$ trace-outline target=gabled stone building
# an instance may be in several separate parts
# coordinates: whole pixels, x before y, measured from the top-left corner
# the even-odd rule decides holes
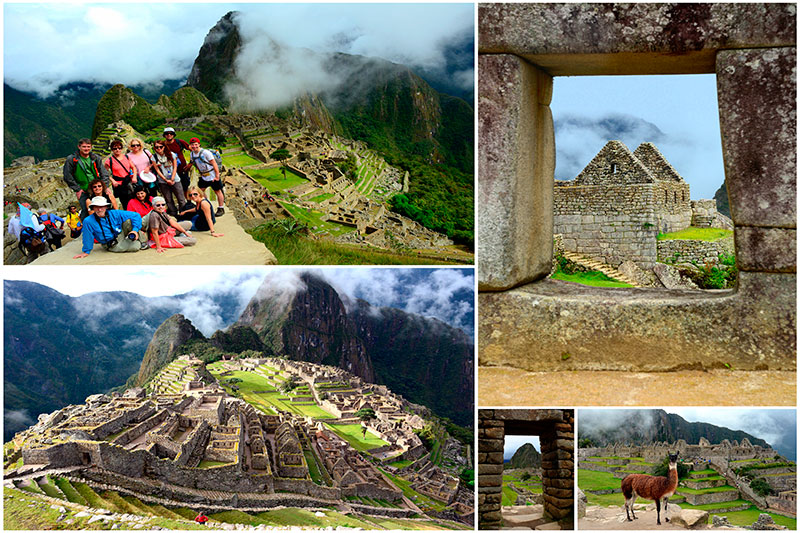
[[[689,186],[652,143],[643,143],[632,153],[621,141],[613,140],[608,142],[576,178],[570,181],[555,181],[554,194],[554,233],[563,235],[564,249],[600,259],[614,267],[629,259],[643,268],[651,268],[657,260],[657,234],[683,230],[691,225],[692,211]]]

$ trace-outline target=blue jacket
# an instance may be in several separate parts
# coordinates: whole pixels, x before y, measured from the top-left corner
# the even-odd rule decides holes
[[[124,221],[130,219],[132,223],[132,230],[137,232],[141,229],[142,223],[141,216],[137,213],[131,211],[117,210],[108,210],[104,218],[100,218],[93,214],[86,217],[83,222],[82,247],[82,251],[87,254],[90,254],[93,248],[95,240],[104,245],[122,232],[122,225]]]

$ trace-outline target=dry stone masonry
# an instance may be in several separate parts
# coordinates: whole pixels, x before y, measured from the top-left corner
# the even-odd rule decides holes
[[[507,365],[538,371],[583,369],[644,370],[733,367],[742,370],[792,370],[796,369],[796,5],[790,4],[480,4],[479,9],[479,252],[480,364]],[[687,291],[569,288],[549,279],[553,248],[552,227],[561,206],[554,205],[554,164],[553,123],[549,107],[555,75],[671,74],[675,73],[716,73],[727,187],[735,233],[735,254],[740,272],[737,289],[720,294],[689,295]],[[645,185],[676,209],[668,214],[679,219],[691,215],[691,207],[672,171],[645,148],[636,157],[645,165],[655,166],[654,181]],[[605,166],[605,178],[639,167],[622,155],[617,167]],[[639,257],[656,259],[656,249]],[[574,218],[565,225],[581,225]]]
[[[506,435],[538,435],[541,443],[543,499],[545,515],[561,524],[563,529],[572,529],[574,472],[574,410],[516,409],[479,409],[478,416],[478,517],[480,529],[500,529],[503,523],[501,509],[504,441]]]

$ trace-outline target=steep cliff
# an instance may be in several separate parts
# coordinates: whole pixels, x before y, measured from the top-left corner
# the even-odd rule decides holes
[[[136,386],[142,386],[164,366],[174,359],[178,348],[189,340],[206,338],[183,315],[177,314],[169,318],[158,327],[143,357],[139,371],[134,384]]]
[[[166,112],[154,107],[143,98],[134,93],[134,92],[120,83],[111,87],[101,98],[98,104],[92,131],[92,138],[96,138],[102,130],[112,123],[120,119],[124,120],[138,131],[144,131],[161,123],[166,116]]]
[[[526,443],[516,450],[509,462],[505,463],[504,468],[512,469],[519,468],[536,468],[541,466],[541,456],[531,443]]]

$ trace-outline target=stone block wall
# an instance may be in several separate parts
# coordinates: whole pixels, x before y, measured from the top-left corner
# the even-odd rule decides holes
[[[499,409],[480,409],[478,424],[478,501],[479,529],[500,529],[502,522],[501,507],[504,439],[506,435],[539,435],[542,457],[542,477],[544,510],[547,518],[567,522],[572,522],[574,503],[573,493],[575,464],[574,455],[574,410]]]
[[[676,263],[680,263],[696,261],[700,264],[707,262],[719,263],[719,254],[729,255],[734,253],[734,238],[731,236],[717,241],[685,240],[679,239],[657,241],[657,247],[658,261],[663,262],[672,262],[674,258]]]

